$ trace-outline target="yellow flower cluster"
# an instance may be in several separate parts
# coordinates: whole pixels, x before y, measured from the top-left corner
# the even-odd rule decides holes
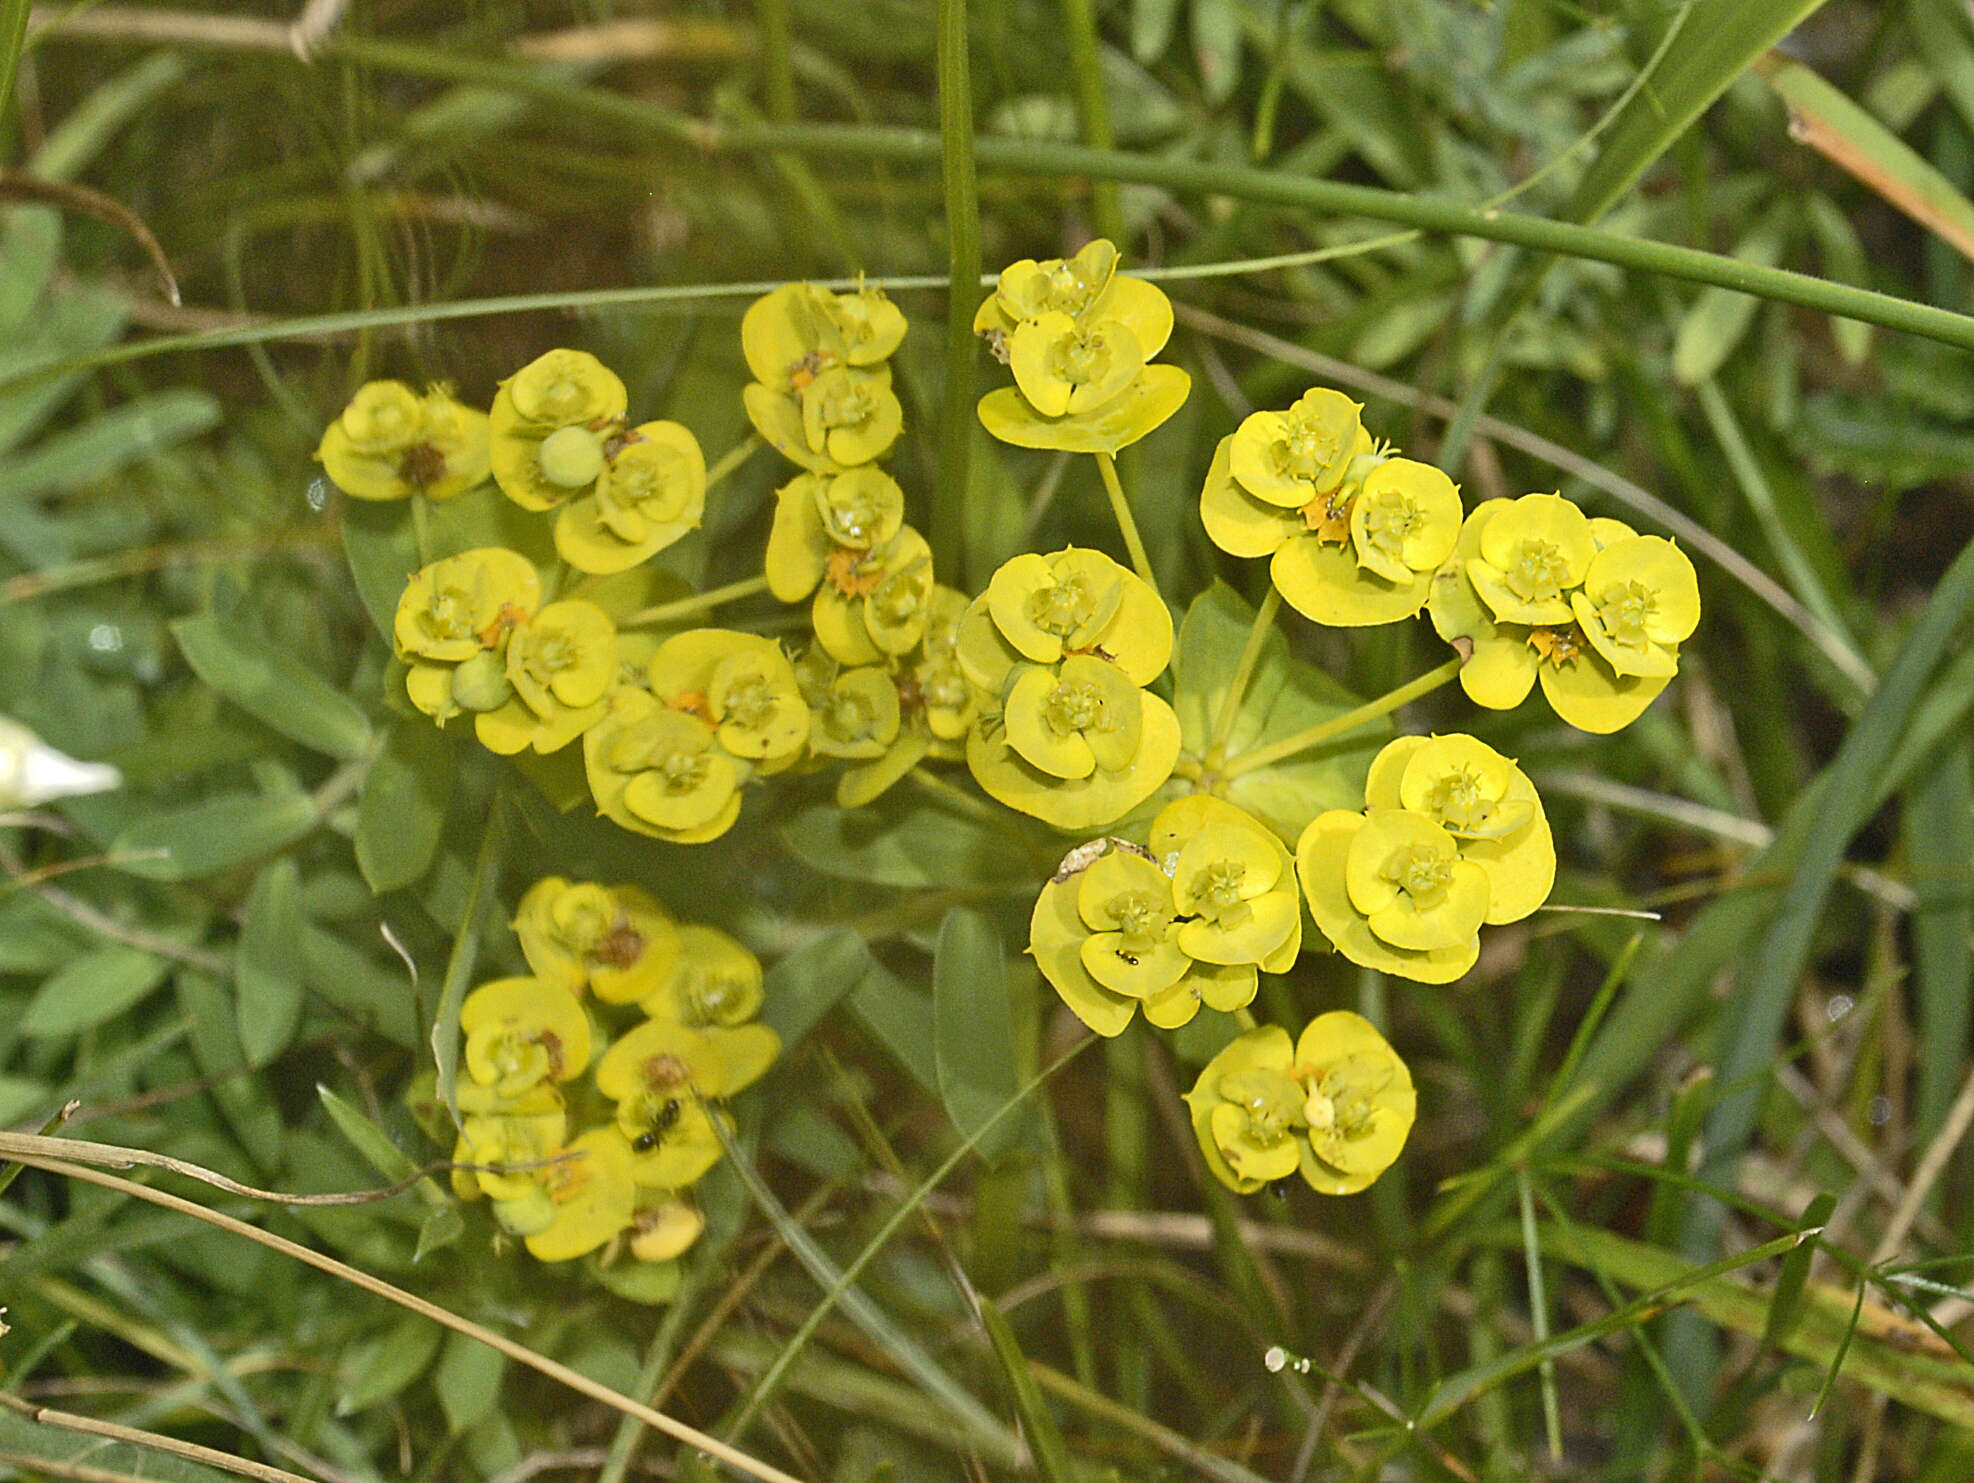
[[[398,657],[407,664],[406,687],[413,705],[442,724],[458,714],[471,713],[480,743],[497,753],[556,752],[602,718],[606,693],[618,678],[619,638],[607,613],[580,598],[541,604],[541,578],[527,558],[503,547],[473,549],[431,564],[413,575],[399,601],[392,628]]]
[[[1555,855],[1549,827],[1534,787],[1516,764],[1470,736],[1401,737],[1382,750],[1369,770],[1364,811],[1329,810],[1312,820],[1296,845],[1297,870],[1313,919],[1335,948],[1354,963],[1424,982],[1447,983],[1465,974],[1477,960],[1480,926],[1520,920],[1546,900],[1554,879]]]
[[[1378,446],[1360,421],[1361,406],[1335,390],[1312,389],[1285,412],[1257,411],[1218,446],[1201,497],[1201,518],[1213,543],[1234,556],[1271,558],[1270,577],[1286,601],[1309,619],[1331,626],[1368,626],[1413,617],[1427,604],[1434,575],[1452,553],[1462,525],[1458,489],[1441,470]]]
[[[747,415],[760,436],[790,460],[817,474],[836,475],[869,463],[887,453],[902,429],[902,409],[893,388],[888,360],[906,334],[906,320],[880,289],[866,288],[843,295],[805,283],[786,284],[752,304],[742,320],[742,346],[753,380],[742,392]]]
[[[1168,666],[1174,630],[1165,604],[1143,580],[1100,552],[1072,547],[1050,555],[1022,554],[1006,562],[958,622],[957,662],[983,699],[965,751],[974,778],[992,798],[1069,831],[1098,827],[1120,817],[1149,797],[1170,775],[1181,748],[1180,725],[1169,704],[1145,688]]]
[[[1530,494],[1516,500],[1487,500],[1467,517],[1451,560],[1434,583],[1429,614],[1442,638],[1472,642],[1473,654],[1460,673],[1463,689],[1475,703],[1498,710],[1519,705],[1537,681],[1559,717],[1584,731],[1610,734],[1637,718],[1677,672],[1678,646],[1696,629],[1701,608],[1696,573],[1683,551],[1665,538],[1639,535],[1619,520],[1590,517],[1559,495]]]
[[[571,1260],[606,1248],[601,1261],[669,1262],[690,1247],[704,1227],[688,1190],[722,1155],[715,1104],[758,1080],[780,1052],[775,1032],[753,1021],[763,1004],[762,967],[744,947],[716,929],[678,924],[642,889],[548,877],[525,893],[513,924],[532,975],[487,982],[467,996],[460,1011],[466,1075],[457,1088],[461,1115],[452,1185],[462,1199],[488,1198],[498,1223],[545,1263]],[[579,1106],[608,1109],[605,1119],[571,1136],[570,1092],[594,1063],[593,1090]],[[643,1017],[610,1033],[630,1005]]]
[[[1282,973],[1292,967],[1301,947],[1301,912],[1290,854],[1272,833],[1233,804],[1205,795],[1191,795],[1166,806],[1152,822],[1147,847],[1102,840],[1073,852],[1060,872],[1044,887],[1031,916],[1031,952],[1043,974],[1079,1019],[1102,1036],[1120,1035],[1141,1005],[1150,1024],[1169,1029],[1188,1023],[1203,1005],[1222,1012],[1244,1008],[1255,996],[1258,971]]]
[[[417,494],[438,501],[449,500],[483,482],[489,473],[489,436],[487,415],[458,403],[446,388],[434,387],[421,396],[399,381],[371,382],[360,388],[344,412],[327,428],[315,454],[331,479],[351,497],[369,501],[399,500]]]
[[[1191,380],[1181,368],[1151,363],[1170,337],[1174,316],[1167,296],[1152,283],[1117,272],[1119,253],[1110,241],[1098,238],[1069,259],[1021,260],[1002,271],[994,294],[981,304],[973,326],[1013,373],[1016,385],[991,391],[979,402],[978,415],[987,431],[1001,441],[1024,447],[1111,454],[1145,436],[1175,413],[1189,394]]]
[[[605,699],[603,713],[584,738],[584,759],[589,786],[599,811],[626,829],[678,843],[699,843],[726,833],[739,815],[742,786],[754,776],[778,773],[799,761],[810,732],[811,716],[790,660],[773,640],[745,632],[710,628],[678,633],[658,644],[641,675],[614,686]]]
[[[1218,1179],[1242,1194],[1297,1173],[1318,1193],[1346,1196],[1368,1187],[1398,1158],[1416,1117],[1416,1097],[1408,1067],[1373,1026],[1357,1014],[1338,1011],[1315,1017],[1292,1044],[1287,1030],[1267,1025],[1242,1034],[1210,1061],[1186,1097],[1195,1133],[1208,1167]]]

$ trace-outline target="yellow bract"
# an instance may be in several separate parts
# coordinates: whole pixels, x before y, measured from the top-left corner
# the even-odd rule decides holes
[[[531,620],[513,625],[506,639],[504,675],[510,694],[500,705],[490,708],[470,703],[455,679],[454,696],[476,711],[476,733],[482,744],[495,753],[513,754],[531,746],[538,754],[558,751],[595,723],[604,713],[603,697],[618,675],[618,654],[615,627],[601,608],[580,599],[547,604]]]
[[[626,571],[671,545],[701,524],[705,505],[706,471],[703,453],[691,432],[677,422],[659,421],[639,425],[606,445],[607,458],[588,493],[561,507],[553,533],[558,553],[575,569],[596,575]]]
[[[1257,985],[1253,965],[1234,968],[1192,960],[1182,949],[1171,881],[1158,864],[1129,849],[1118,849],[1083,869],[1045,884],[1031,915],[1030,949],[1041,971],[1076,1016],[1102,1036],[1121,1034],[1141,1005],[1149,1022],[1163,1029],[1190,1022],[1202,1003],[1227,1012],[1251,1002]]]
[[[678,948],[671,973],[642,1003],[641,1008],[650,1019],[696,1028],[738,1025],[757,1016],[764,1002],[763,969],[757,957],[729,934],[710,927],[691,925],[679,929]]]
[[[540,603],[540,579],[526,558],[503,548],[479,548],[431,564],[413,575],[398,603],[394,620],[394,638],[399,657],[456,664],[498,644],[513,624],[531,617]]]
[[[1613,733],[1637,718],[1676,673],[1678,646],[1699,623],[1699,595],[1691,563],[1669,540],[1640,536],[1616,519],[1586,519],[1558,495],[1531,495],[1515,501],[1489,500],[1469,514],[1452,558],[1435,581],[1428,609],[1441,637],[1471,641],[1474,653],[1461,670],[1462,687],[1475,703],[1504,710],[1518,705],[1538,680],[1560,718],[1586,732]]]
[[[738,1092],[762,1076],[779,1053],[780,1041],[773,1031],[759,1024],[711,1025],[698,1029],[670,1021],[652,1020],[638,1026],[617,1041],[599,1062],[595,1076],[598,1091],[618,1104],[616,1124],[634,1154],[633,1177],[638,1185],[675,1189],[695,1181],[720,1158],[722,1148],[708,1104]]]
[[[758,435],[784,455],[804,468],[821,473],[841,473],[885,455],[903,428],[902,408],[891,386],[891,368],[882,364],[870,369],[839,366],[822,372],[797,390],[779,393],[756,381],[743,389],[743,404]]]
[[[512,1098],[544,1082],[567,1082],[587,1068],[591,1052],[590,1024],[580,1002],[569,989],[537,978],[516,977],[491,981],[466,996],[460,1011],[460,1028],[465,1037],[464,1064],[472,1079],[502,1098]]]
[[[1176,909],[1189,920],[1180,929],[1179,944],[1191,959],[1228,966],[1252,965],[1271,973],[1288,972],[1301,949],[1301,908],[1290,853],[1273,833],[1235,805],[1209,795],[1194,794],[1168,804],[1152,822],[1149,847],[1172,874]]]
[[[1453,551],[1462,527],[1458,489],[1440,469],[1378,450],[1359,420],[1360,406],[1332,389],[1310,390],[1287,412],[1257,412],[1218,446],[1201,492],[1201,516],[1210,540],[1233,556],[1271,556],[1271,579],[1286,601],[1311,620],[1331,626],[1368,626],[1415,616],[1428,601],[1434,575]]]
[[[879,289],[868,287],[843,295],[807,283],[786,284],[755,301],[743,317],[741,329],[742,349],[755,380],[775,392],[799,391],[825,370],[841,365],[870,366],[886,360],[901,343],[908,326],[903,315]]]
[[[1416,1116],[1416,1097],[1408,1069],[1376,1029],[1359,1016],[1340,1010],[1313,1019],[1292,1046],[1287,1031],[1268,1025],[1243,1033],[1209,1062],[1186,1098],[1202,1154],[1217,1179],[1240,1193],[1251,1193],[1294,1172],[1320,1194],[1352,1194],[1369,1186],[1399,1156]]]
[[[351,497],[372,501],[404,499],[416,493],[437,501],[449,500],[486,480],[490,469],[488,415],[455,401],[445,388],[432,387],[421,397],[399,381],[377,381],[361,386],[342,414],[325,431],[315,455],[332,481]]]
[[[1461,857],[1482,867],[1489,885],[1486,923],[1501,924],[1525,918],[1547,899],[1555,877],[1556,859],[1550,828],[1533,784],[1515,763],[1469,735],[1406,736],[1389,743],[1372,762],[1366,784],[1366,803],[1372,809],[1408,809],[1434,820],[1452,837]]]
[[[1297,874],[1316,925],[1339,952],[1357,964],[1423,982],[1448,983],[1470,970],[1478,956],[1478,929],[1488,912],[1490,882],[1482,866],[1462,858],[1454,838],[1429,815],[1400,808],[1374,808],[1363,814],[1333,809],[1316,817],[1303,832],[1296,850]]]
[[[1066,655],[1094,654],[1116,665],[1133,685],[1145,686],[1163,672],[1170,658],[1173,632],[1169,610],[1143,580],[1100,552],[1071,547],[1047,556],[1025,552],[1003,564],[959,622],[957,656],[972,682],[993,694],[1002,690],[1017,663],[1054,664]]]
[[[592,492],[607,465],[612,446],[622,435],[628,396],[621,380],[589,353],[558,348],[545,353],[499,386],[490,414],[491,464],[495,479],[505,494],[525,510],[545,511]]]
[[[838,662],[855,666],[893,661],[917,646],[932,615],[933,570],[929,545],[915,529],[904,525],[884,547],[862,552],[845,546],[836,548],[841,560],[832,560],[828,577],[817,590],[810,617],[818,642]]]
[[[681,933],[659,903],[642,888],[632,885],[609,887],[552,876],[538,881],[521,899],[513,923],[523,954],[537,977],[577,993],[589,988],[600,1001],[617,1004],[634,1002],[653,992],[676,971],[682,950]]]
[[[1002,273],[996,293],[982,304],[974,323],[1012,370],[1017,385],[989,392],[979,404],[979,418],[993,437],[1019,446],[1111,454],[1146,435],[1176,412],[1190,390],[1190,377],[1176,367],[1147,364],[1169,340],[1173,319],[1170,301],[1154,284],[1115,272],[1118,256],[1112,243],[1099,239],[1068,260],[1018,261]]]
[[[635,1197],[630,1146],[616,1128],[599,1128],[584,1132],[569,1144],[562,1156],[541,1173],[540,1190],[549,1208],[548,1220],[524,1236],[530,1254],[545,1262],[570,1261],[604,1245],[631,1224]]]

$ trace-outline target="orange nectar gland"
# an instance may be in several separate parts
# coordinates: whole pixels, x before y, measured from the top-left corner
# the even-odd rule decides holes
[[[687,691],[669,698],[664,702],[670,709],[692,715],[709,725],[716,725],[708,696],[702,691]]]
[[[820,374],[838,364],[838,358],[828,350],[816,349],[806,353],[789,364],[788,378],[791,388],[798,390],[809,386]]]
[[[482,648],[490,649],[496,647],[504,636],[513,629],[530,621],[530,615],[513,604],[504,602],[493,620],[475,636]]]
[[[882,559],[875,551],[835,546],[827,559],[826,571],[828,579],[837,592],[847,597],[870,595],[881,583],[884,576]]]
[[[430,442],[420,442],[406,448],[399,459],[397,474],[403,482],[421,491],[436,485],[446,476],[447,464],[444,452]]]
[[[1351,536],[1351,512],[1356,496],[1343,497],[1345,491],[1340,487],[1331,493],[1318,496],[1300,509],[1305,527],[1315,535],[1319,543],[1348,546]]]
[[[646,937],[625,917],[621,917],[591,953],[596,959],[619,969],[627,969],[637,962],[646,947]]]
[[[686,1085],[690,1077],[690,1070],[685,1061],[678,1056],[668,1053],[661,1053],[648,1058],[640,1065],[640,1072],[647,1085],[654,1090],[674,1088]]]
[[[579,1153],[574,1156],[561,1158],[549,1164],[545,1172],[544,1185],[549,1198],[556,1205],[563,1205],[576,1198],[595,1177],[588,1156]]]
[[[1574,662],[1586,646],[1575,626],[1565,628],[1551,627],[1534,627],[1527,634],[1527,642],[1540,659],[1559,667]]]

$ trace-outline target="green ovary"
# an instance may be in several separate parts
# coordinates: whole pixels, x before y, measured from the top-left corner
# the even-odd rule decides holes
[[[1494,811],[1492,803],[1482,794],[1479,776],[1470,768],[1459,768],[1445,774],[1432,785],[1425,800],[1429,808],[1446,828],[1457,833],[1470,831],[1486,823]]]
[[[1049,724],[1056,733],[1065,736],[1099,727],[1104,720],[1106,709],[1101,691],[1093,683],[1065,681],[1057,685],[1045,704],[1045,713]]]
[[[1214,861],[1196,873],[1191,884],[1193,905],[1198,914],[1224,928],[1235,927],[1246,921],[1253,909],[1241,894],[1247,873],[1246,863],[1237,860]]]
[[[1084,578],[1078,575],[1033,592],[1027,600],[1027,617],[1039,628],[1058,637],[1067,636],[1089,621],[1096,611],[1097,603]]]
[[[1394,491],[1386,491],[1370,503],[1365,518],[1365,526],[1370,539],[1379,550],[1394,556],[1400,555],[1404,542],[1425,523],[1414,502],[1402,494]]]
[[[1412,845],[1397,850],[1387,860],[1379,873],[1386,879],[1394,883],[1423,908],[1430,905],[1444,895],[1452,875],[1452,861],[1423,845]]]
[[[542,441],[536,458],[542,477],[548,482],[564,489],[580,488],[593,482],[604,468],[604,452],[601,440],[587,428],[578,425],[560,428]]]
[[[773,719],[777,704],[775,692],[764,676],[752,673],[735,680],[720,699],[720,713],[723,720],[733,723],[743,730],[753,731],[765,728]]]
[[[863,387],[853,384],[832,388],[823,394],[819,409],[821,422],[827,428],[855,427],[869,420],[873,413],[870,397]]]
[[[875,615],[883,625],[893,628],[903,627],[916,615],[922,604],[922,595],[915,573],[905,572],[885,579],[873,594],[870,601]]]
[[[1554,543],[1532,538],[1524,541],[1520,558],[1503,573],[1504,585],[1524,602],[1535,603],[1557,600],[1568,577],[1568,561]]]
[[[1111,357],[1110,348],[1101,335],[1093,332],[1065,336],[1054,344],[1050,358],[1050,370],[1061,380],[1075,386],[1100,382],[1109,374]]]
[[[546,1047],[537,1038],[510,1030],[497,1033],[490,1048],[488,1062],[497,1073],[500,1083],[510,1085],[532,1084],[548,1078],[552,1071],[551,1059]]]
[[[1263,1145],[1278,1143],[1296,1130],[1305,1097],[1297,1083],[1286,1073],[1267,1070],[1252,1070],[1222,1076],[1217,1087],[1220,1097],[1241,1110],[1246,1116],[1248,1137]]]
[[[1597,605],[1598,616],[1610,638],[1615,642],[1626,647],[1645,648],[1651,641],[1646,627],[1657,607],[1655,594],[1641,582],[1613,583],[1606,588]]]
[[[435,586],[428,604],[426,619],[427,626],[435,637],[444,640],[454,640],[473,636],[475,632],[473,617],[475,606],[473,594],[463,586]]]
[[[658,762],[654,769],[666,793],[676,796],[688,796],[699,790],[705,783],[708,765],[706,753],[690,754],[681,752],[671,754]]]

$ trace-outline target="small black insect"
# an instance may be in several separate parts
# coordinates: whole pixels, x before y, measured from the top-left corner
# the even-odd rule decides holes
[[[682,1112],[682,1104],[679,1099],[668,1099],[659,1112],[650,1130],[639,1135],[632,1143],[634,1151],[642,1153],[656,1148],[664,1136],[677,1122]]]

